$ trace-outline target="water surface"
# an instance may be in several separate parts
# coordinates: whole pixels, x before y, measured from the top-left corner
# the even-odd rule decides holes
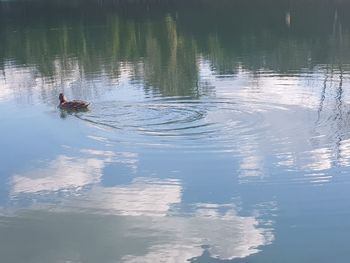
[[[316,2],[252,1],[223,1],[219,3],[210,1],[121,3],[101,2],[97,3],[23,2],[0,2],[0,184],[0,262],[155,262],[346,262],[348,258],[347,248],[350,225],[348,179],[350,162],[349,81],[350,63],[349,5],[345,3]],[[59,92],[64,92],[68,98],[89,100],[92,104],[88,112],[70,113],[61,111],[57,108]]]

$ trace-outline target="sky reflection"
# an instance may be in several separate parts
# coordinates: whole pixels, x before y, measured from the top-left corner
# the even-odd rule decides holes
[[[349,81],[350,63],[349,5],[344,2],[301,3],[294,1],[270,1],[265,5],[260,0],[215,2],[198,0],[202,5],[179,1],[173,6],[168,3],[140,6],[114,3],[109,7],[86,3],[80,8],[76,1],[70,6],[50,0],[43,9],[29,3],[0,2],[0,131],[0,239],[0,262],[187,262],[228,261],[305,263],[313,259],[321,263],[334,261],[334,255],[345,262],[348,254],[349,205],[350,127]],[[64,92],[69,99],[83,99],[91,102],[89,111],[82,113],[64,113],[57,108],[59,92]]]
[[[36,260],[49,257],[59,260],[75,260],[87,257],[90,243],[85,243],[79,238],[86,238],[86,235],[72,237],[67,231],[90,231],[76,219],[78,218],[84,221],[95,220],[94,227],[103,233],[106,226],[119,229],[117,233],[112,230],[107,237],[97,236],[101,243],[93,246],[98,255],[107,240],[112,240],[111,249],[124,237],[137,243],[134,249],[122,249],[117,255],[108,250],[104,260],[118,260],[122,262],[152,262],[156,261],[181,262],[201,256],[205,250],[213,257],[220,259],[243,258],[260,251],[259,247],[271,244],[274,238],[271,225],[265,225],[255,216],[240,216],[234,204],[217,204],[205,203],[189,205],[182,202],[183,185],[179,179],[135,178],[128,184],[115,186],[101,186],[102,171],[109,163],[118,162],[117,155],[132,159],[138,157],[131,153],[117,154],[112,152],[88,149],[84,149],[80,151],[88,156],[84,159],[64,156],[59,156],[45,167],[22,175],[13,176],[12,198],[17,201],[29,198],[35,201],[23,211],[16,211],[16,204],[10,215],[5,210],[1,217],[0,232],[4,233],[11,231],[12,239],[6,246],[14,245],[28,234],[15,230],[17,223],[34,230],[38,228],[37,221],[40,220],[40,229],[55,227],[54,218],[63,216],[69,227],[57,236],[51,236],[52,230],[48,230],[47,236],[51,241],[38,251],[35,246],[41,242],[41,236],[33,236],[30,247],[32,256]],[[76,256],[69,256],[69,248],[64,245],[55,248],[54,254],[46,255],[43,251],[51,251],[51,245],[60,242],[75,247],[78,243],[83,245],[75,251]],[[9,250],[2,257],[13,261],[17,256]],[[130,162],[121,161],[122,164],[128,166]],[[0,239],[0,244],[4,244],[6,240]],[[65,195],[55,195],[62,191]],[[258,215],[258,210],[252,214]]]
[[[63,155],[57,156],[57,158],[49,162],[43,162],[44,167],[32,170],[30,172],[22,174],[17,174],[12,177],[12,190],[13,194],[29,193],[52,192],[56,191],[69,190],[75,191],[89,185],[95,185],[101,182],[104,168],[110,163],[120,163],[133,170],[137,170],[137,154],[125,152],[116,153],[111,151],[106,151],[87,149],[81,149],[80,152],[87,157],[86,158],[78,157],[71,157]]]

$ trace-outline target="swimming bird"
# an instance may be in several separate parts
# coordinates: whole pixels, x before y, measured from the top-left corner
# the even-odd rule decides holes
[[[60,103],[59,106],[61,109],[68,110],[86,110],[90,103],[87,103],[89,102],[79,100],[67,101],[63,93],[60,93],[59,95],[59,99]]]

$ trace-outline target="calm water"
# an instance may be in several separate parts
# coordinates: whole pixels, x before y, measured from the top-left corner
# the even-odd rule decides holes
[[[348,262],[350,219],[350,4],[321,1],[229,1],[223,0],[151,3],[78,3],[2,2],[0,6],[0,262],[6,262],[229,262],[340,263]],[[84,99],[91,102],[90,111],[74,114],[60,111],[57,107],[60,91],[72,99]]]

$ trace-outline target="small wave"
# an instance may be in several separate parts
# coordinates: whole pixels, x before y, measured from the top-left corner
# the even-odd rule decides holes
[[[235,103],[229,100],[220,99],[204,100],[198,100],[180,97],[173,98],[157,98],[135,103],[129,103],[114,101],[109,101],[94,105],[90,112],[76,115],[80,119],[94,125],[114,130],[118,135],[128,134],[128,141],[132,138],[137,143],[141,143],[147,141],[147,137],[151,136],[154,141],[156,136],[164,142],[169,142],[172,140],[180,140],[188,146],[192,142],[200,140],[204,140],[209,143],[202,147],[216,147],[220,146],[225,151],[227,146],[237,143],[237,136],[248,136],[253,135],[258,131],[265,128],[262,124],[262,116],[257,112],[252,112],[248,109],[241,108]],[[192,146],[200,147],[196,144]]]

